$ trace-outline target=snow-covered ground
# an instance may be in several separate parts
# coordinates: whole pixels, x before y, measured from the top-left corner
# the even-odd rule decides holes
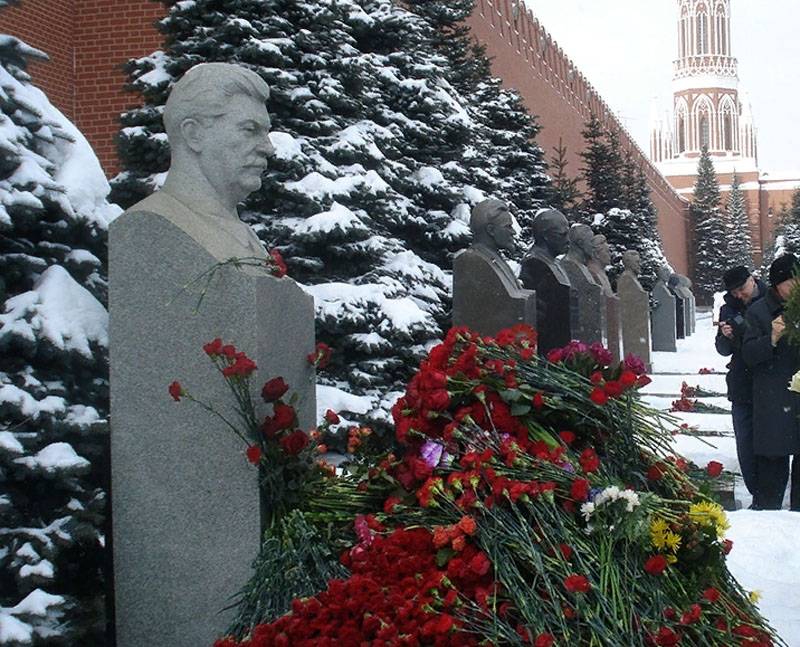
[[[744,508],[728,514],[731,526],[726,536],[735,543],[727,562],[730,570],[745,588],[760,594],[759,609],[790,647],[800,647],[800,596],[797,591],[800,581],[800,552],[797,541],[800,536],[800,514],[786,510],[771,512],[746,510],[752,499],[738,478],[734,495]],[[714,347],[715,332],[710,313],[698,313],[696,333],[687,339],[678,341],[678,353],[653,353],[654,381],[644,389],[645,401],[656,408],[666,410],[678,396],[683,380],[691,386],[700,386],[708,391],[725,392],[724,376],[727,359],[718,355]],[[677,418],[695,428],[691,434],[679,434],[674,437],[675,451],[702,466],[713,460],[719,461],[730,471],[739,471],[730,414],[674,413]],[[727,407],[727,401],[716,397],[702,398],[702,402]],[[713,369],[715,374],[698,374],[701,368]]]

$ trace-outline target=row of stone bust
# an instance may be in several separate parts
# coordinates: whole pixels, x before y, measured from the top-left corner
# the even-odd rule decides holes
[[[513,221],[506,205],[499,200],[485,200],[473,208],[470,224],[473,234],[473,245],[459,254],[454,261],[453,324],[467,326],[485,335],[494,335],[500,330],[518,323],[528,323],[538,330],[540,350],[543,354],[577,339],[588,343],[599,342],[608,348],[617,360],[630,353],[640,356],[649,369],[651,344],[650,323],[650,297],[638,281],[640,270],[639,253],[628,250],[623,255],[624,271],[617,281],[617,294],[613,291],[605,269],[611,262],[609,247],[605,237],[583,224],[570,225],[563,213],[550,209],[542,210],[535,216],[533,224],[534,243],[522,260],[519,280],[500,254],[501,250],[513,253],[515,249]],[[665,267],[660,269],[654,296],[653,322],[655,350],[676,351],[675,338],[693,332],[694,302],[687,279],[674,275]]]

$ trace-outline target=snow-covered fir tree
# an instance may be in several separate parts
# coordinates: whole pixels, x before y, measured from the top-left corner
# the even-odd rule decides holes
[[[727,204],[727,217],[728,237],[727,244],[728,266],[742,265],[752,269],[753,262],[751,236],[745,197],[741,189],[741,184],[738,176],[734,173]]]
[[[549,160],[549,169],[552,185],[552,191],[550,201],[552,206],[565,214],[570,222],[575,222],[578,218],[577,209],[583,197],[576,178],[570,176],[567,170],[568,163],[567,148],[559,138],[559,144],[553,148],[552,154]]]
[[[690,209],[693,226],[694,251],[693,258],[693,278],[695,292],[699,303],[710,304],[714,293],[720,290],[722,275],[730,265],[727,253],[727,236],[720,205],[720,192],[718,179],[707,147],[703,147],[698,164],[697,178],[694,185],[693,200]]]
[[[782,237],[782,253],[792,253],[800,256],[800,188],[792,194],[791,204],[783,207],[779,215],[779,230]]]
[[[448,56],[462,56],[445,48],[438,28],[460,14],[434,20],[428,12],[415,13],[388,0],[305,1],[301,0],[199,0],[189,3],[169,3],[169,15],[159,23],[165,38],[165,48],[128,65],[132,86],[144,95],[145,107],[123,115],[120,152],[126,171],[115,180],[114,196],[125,206],[158,187],[170,160],[160,115],[170,87],[188,68],[202,61],[227,61],[248,66],[262,76],[273,88],[269,104],[276,154],[260,191],[250,197],[241,214],[268,246],[281,249],[292,275],[316,298],[318,339],[334,347],[334,357],[320,393],[326,404],[372,422],[381,421],[424,350],[450,326],[451,257],[469,242],[468,217],[471,205],[490,195],[511,200],[513,212],[533,214],[542,202],[530,185],[548,187],[539,149],[526,139],[536,133],[536,122],[519,116],[520,101],[481,72],[482,64],[468,74],[456,75]],[[476,88],[467,97],[455,87],[456,78],[463,89]]]
[[[4,308],[0,318],[0,630],[3,645],[55,644],[91,646],[104,644],[103,562],[107,429],[107,330],[105,256],[107,222],[120,211],[105,201],[109,186],[87,142],[32,83],[25,69],[28,58],[47,58],[14,37],[0,35],[0,262]]]
[[[586,148],[580,153],[583,160],[582,174],[586,187],[586,197],[582,210],[589,221],[598,213],[605,214],[611,209],[621,207],[623,196],[622,169],[622,160],[619,148],[619,136],[613,131],[609,131],[593,113],[582,132]]]

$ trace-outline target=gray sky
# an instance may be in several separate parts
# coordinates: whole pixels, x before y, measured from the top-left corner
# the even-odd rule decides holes
[[[524,0],[545,27],[618,115],[644,151],[649,151],[649,125],[653,97],[660,96],[662,105],[669,105],[672,62],[677,52],[677,0]],[[800,0],[732,0],[732,46],[739,63],[740,90],[745,90],[749,95],[758,132],[759,162],[762,172],[800,171],[800,101]]]

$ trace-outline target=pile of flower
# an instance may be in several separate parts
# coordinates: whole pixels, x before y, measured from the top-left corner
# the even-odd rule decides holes
[[[717,413],[731,413],[728,409],[699,401],[695,398],[702,397],[719,397],[723,395],[716,392],[705,390],[698,386],[691,387],[684,381],[681,388],[681,398],[672,402],[671,411],[676,412]]]
[[[389,455],[326,480],[301,506],[302,513],[338,551],[350,576],[330,581],[325,590],[293,602],[290,608],[265,613],[260,624],[217,642],[217,647],[284,645],[595,645],[781,645],[724,564],[732,544],[725,539],[725,514],[685,472],[685,460],[670,454],[670,421],[640,403],[635,390],[649,380],[635,357],[615,366],[604,348],[576,343],[538,358],[535,331],[520,325],[489,340],[462,328],[451,330],[444,342],[432,350],[392,411],[402,456]]]

